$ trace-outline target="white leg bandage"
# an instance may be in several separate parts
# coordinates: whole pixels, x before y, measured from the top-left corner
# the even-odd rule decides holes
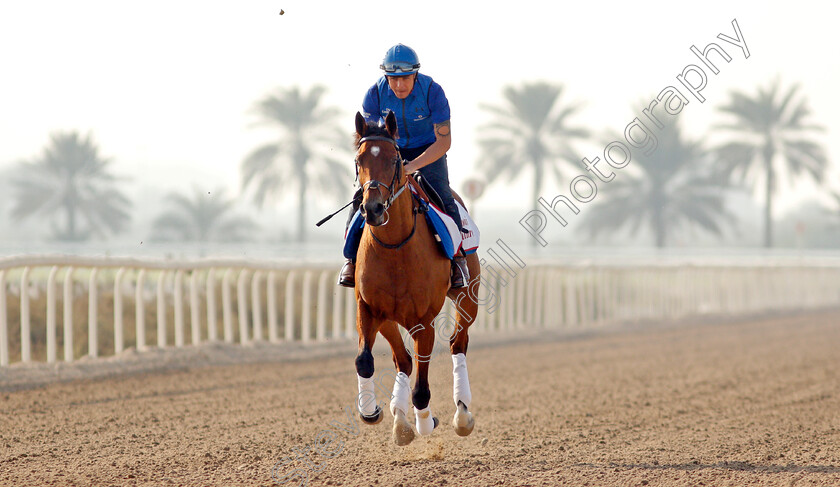
[[[365,416],[371,416],[376,412],[377,400],[376,402],[375,386],[373,377],[369,378],[364,378],[357,375],[358,381],[359,394],[357,398],[357,405],[359,412]]]
[[[434,421],[430,406],[427,406],[425,409],[421,410],[414,408],[416,421],[415,424],[417,432],[421,435],[426,435],[431,434],[434,429]]]
[[[465,406],[469,407],[471,400],[471,394],[466,363],[466,358],[465,354],[462,353],[458,354],[452,355],[453,365],[453,376],[454,380],[453,391],[453,399],[457,407],[459,401],[464,403]]]
[[[392,415],[396,416],[395,409],[400,409],[405,414],[407,414],[409,410],[409,378],[404,372],[398,372],[396,376],[391,400],[390,404],[390,408]]]

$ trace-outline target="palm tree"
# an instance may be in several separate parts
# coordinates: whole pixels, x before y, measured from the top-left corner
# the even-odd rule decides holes
[[[656,246],[662,249],[681,226],[693,224],[718,236],[721,232],[720,218],[730,222],[734,218],[725,210],[724,201],[725,178],[707,172],[707,158],[701,142],[685,140],[677,123],[665,126],[660,132],[658,148],[649,155],[640,154],[631,164],[636,170],[622,171],[603,191],[600,201],[591,207],[582,225],[593,239],[603,232],[613,231],[629,225],[632,236],[636,235],[642,226],[648,226],[654,235]],[[615,137],[609,140],[621,140]]]
[[[304,216],[307,203],[307,191],[311,184],[321,190],[324,198],[340,200],[347,194],[349,175],[347,160],[340,160],[339,155],[345,153],[349,145],[349,136],[334,123],[339,111],[333,108],[321,106],[321,99],[326,89],[320,86],[314,86],[307,94],[295,87],[287,90],[281,89],[258,102],[256,109],[263,122],[279,129],[280,138],[256,149],[242,162],[241,169],[244,189],[254,186],[254,202],[261,207],[268,198],[286,196],[291,185],[297,186],[298,240],[302,242],[305,238]]]
[[[720,107],[721,111],[734,117],[733,123],[718,126],[730,133],[732,140],[718,148],[717,153],[725,172],[731,176],[738,177],[742,183],[749,179],[752,183],[763,178],[765,197],[764,220],[764,246],[770,248],[773,243],[773,198],[778,188],[778,181],[784,173],[794,177],[806,173],[819,182],[827,165],[827,160],[822,147],[808,138],[812,132],[822,128],[807,122],[811,112],[804,97],[797,97],[798,86],[794,85],[784,93],[780,92],[778,79],[767,90],[759,88],[757,95],[752,98],[740,92],[734,91],[728,104]]]
[[[93,235],[103,237],[107,231],[115,234],[125,229],[130,219],[128,211],[131,205],[127,197],[117,189],[117,177],[108,171],[111,160],[102,157],[90,134],[81,138],[77,132],[52,134],[49,144],[40,157],[20,165],[17,176],[12,179],[15,195],[15,205],[12,210],[12,217],[21,220],[37,214],[50,217],[54,239],[66,241],[85,241]]]
[[[589,137],[589,132],[583,128],[571,126],[569,119],[579,111],[579,105],[560,106],[559,100],[563,91],[563,86],[542,82],[524,83],[520,89],[510,86],[503,88],[504,106],[481,105],[482,109],[491,113],[494,119],[480,128],[484,135],[479,141],[482,154],[478,165],[491,182],[497,179],[507,182],[518,177],[527,166],[533,168],[532,198],[534,210],[538,208],[538,198],[547,172],[551,170],[558,179],[562,179],[562,173],[558,162],[564,161],[577,166],[580,160],[571,145],[572,140]]]
[[[248,217],[229,215],[234,206],[234,201],[226,198],[222,188],[209,193],[194,188],[193,200],[179,193],[170,193],[166,199],[169,204],[169,209],[158,216],[153,223],[153,238],[157,240],[170,240],[204,242],[233,242],[245,240],[257,229],[256,223]]]

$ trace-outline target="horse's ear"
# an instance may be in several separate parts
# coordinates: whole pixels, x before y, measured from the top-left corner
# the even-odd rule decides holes
[[[367,124],[365,119],[363,115],[359,112],[357,112],[355,119],[356,132],[360,137],[364,136],[367,128]]]
[[[397,138],[397,124],[395,115],[393,111],[389,111],[385,119],[385,126],[388,133],[392,138]]]

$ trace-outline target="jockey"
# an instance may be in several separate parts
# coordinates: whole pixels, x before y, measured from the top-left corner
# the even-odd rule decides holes
[[[451,145],[450,120],[450,110],[448,101],[441,86],[430,77],[419,72],[419,58],[414,50],[402,44],[397,44],[388,50],[380,67],[385,73],[368,91],[363,99],[362,112],[366,119],[385,117],[390,110],[396,115],[398,134],[397,144],[402,158],[407,162],[404,167],[407,173],[420,172],[437,192],[443,201],[445,211],[463,231],[460,214],[450,190],[446,153]],[[451,288],[464,288],[470,279],[465,257],[457,252],[452,262]],[[341,271],[338,284],[347,287],[355,286],[355,263],[348,258]],[[354,198],[354,204],[347,222],[348,227],[362,199],[360,188]]]

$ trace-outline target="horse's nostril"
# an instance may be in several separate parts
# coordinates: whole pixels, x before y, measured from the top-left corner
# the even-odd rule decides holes
[[[371,201],[364,205],[362,205],[363,210],[362,215],[366,220],[371,221],[375,221],[381,218],[385,211],[385,205],[380,202],[375,202]]]

